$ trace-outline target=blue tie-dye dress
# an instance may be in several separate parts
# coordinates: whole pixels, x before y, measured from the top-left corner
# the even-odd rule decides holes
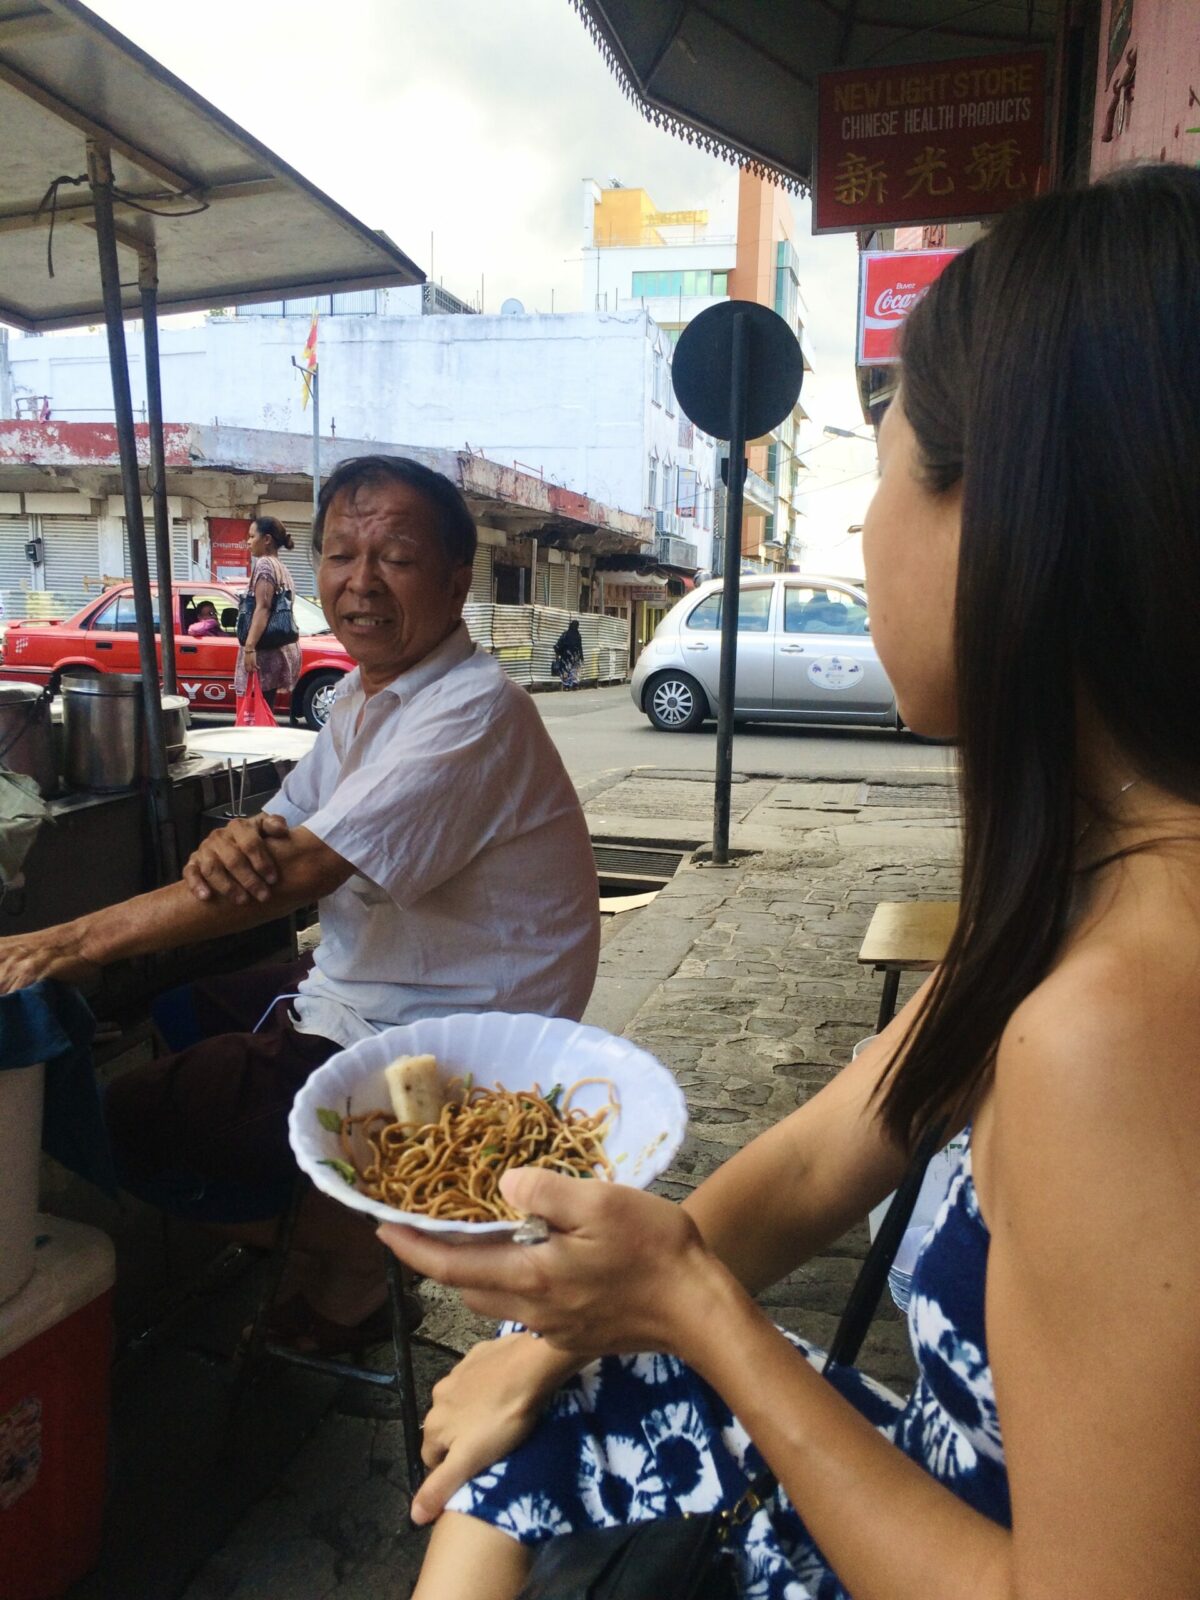
[[[523,1542],[534,1543],[572,1530],[732,1506],[764,1464],[745,1430],[713,1389],[672,1356],[648,1355],[603,1358],[562,1388],[525,1445],[457,1491],[448,1508],[482,1518]],[[914,1269],[908,1325],[920,1374],[907,1405],[852,1367],[835,1369],[827,1376],[843,1395],[902,1450],[971,1507],[1006,1527],[1010,1522],[1008,1487],[984,1330],[984,1295],[989,1237],[976,1199],[968,1147]],[[781,1489],[736,1533],[732,1542],[743,1600],[849,1600],[845,1591]],[[787,1334],[816,1366],[822,1352]]]

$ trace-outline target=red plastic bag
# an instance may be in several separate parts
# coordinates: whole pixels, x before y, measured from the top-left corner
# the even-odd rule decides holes
[[[259,675],[256,670],[248,676],[246,692],[237,698],[236,715],[236,727],[275,727],[275,718],[263,694]]]

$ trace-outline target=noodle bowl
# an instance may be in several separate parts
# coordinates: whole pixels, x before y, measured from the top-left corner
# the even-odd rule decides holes
[[[575,1177],[614,1180],[614,1167],[604,1151],[604,1139],[620,1112],[615,1087],[609,1079],[585,1078],[570,1087],[558,1105],[558,1088],[543,1096],[538,1084],[527,1090],[469,1088],[460,1079],[460,1095],[443,1106],[438,1122],[420,1126],[396,1121],[392,1113],[380,1109],[346,1116],[340,1120],[339,1137],[344,1163],[356,1174],[358,1188],[368,1197],[402,1211],[459,1222],[517,1221],[521,1216],[499,1193],[499,1178],[510,1168],[535,1165]],[[601,1084],[608,1092],[607,1102],[593,1112],[571,1107],[571,1100],[587,1084]]]

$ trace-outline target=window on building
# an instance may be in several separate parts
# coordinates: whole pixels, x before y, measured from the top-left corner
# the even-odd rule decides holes
[[[790,241],[783,238],[776,244],[775,297],[774,309],[792,328],[796,326],[799,292],[799,264],[796,252]]]
[[[658,298],[688,296],[726,295],[728,291],[728,272],[705,269],[634,272],[632,276],[632,294],[634,298]]]
[[[646,504],[650,507],[658,507],[658,485],[659,481],[658,470],[658,459],[652,455],[649,462],[648,487]]]
[[[739,632],[767,632],[769,622],[772,588],[768,586],[741,589],[739,596],[738,621]],[[686,624],[688,628],[703,631],[718,631],[721,625],[722,593],[714,593],[706,597],[690,614]]]
[[[653,357],[652,390],[652,401],[659,406],[663,405],[665,397],[665,389],[667,380],[665,360],[661,351],[656,348]]]
[[[767,513],[764,519],[764,524],[763,543],[776,543],[776,520],[775,513]]]
[[[773,442],[768,446],[767,455],[767,465],[766,476],[771,485],[776,485],[778,481],[779,459],[779,446],[777,442]]]

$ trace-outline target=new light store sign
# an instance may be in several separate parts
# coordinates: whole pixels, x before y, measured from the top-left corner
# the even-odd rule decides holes
[[[1043,52],[1029,52],[875,69],[855,69],[819,76],[816,166],[814,178],[814,233],[977,218],[996,213],[1036,193],[1044,153],[1046,60]]]
[[[860,282],[857,365],[889,365],[897,359],[896,344],[899,331],[905,318],[956,254],[957,250],[917,250],[913,251],[863,252],[860,258]]]

